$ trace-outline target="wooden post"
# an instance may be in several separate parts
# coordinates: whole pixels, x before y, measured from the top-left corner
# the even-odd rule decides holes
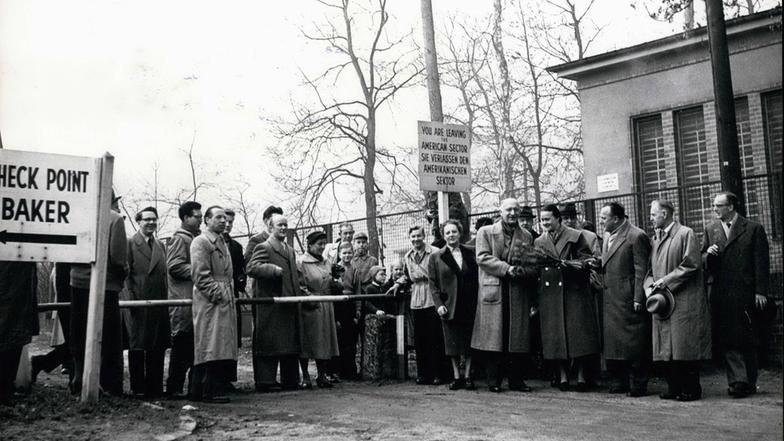
[[[101,160],[96,160],[101,162],[100,186],[98,196],[98,211],[95,261],[91,264],[91,273],[84,359],[84,370],[82,380],[81,402],[96,402],[99,396],[99,385],[101,364],[100,360],[102,344],[102,335],[107,263],[108,259],[108,248],[110,227],[109,222],[109,213],[111,206],[114,156],[106,152]]]

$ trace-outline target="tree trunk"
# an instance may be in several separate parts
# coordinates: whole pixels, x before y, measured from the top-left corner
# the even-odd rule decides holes
[[[365,161],[363,180],[363,184],[365,196],[366,213],[367,221],[366,219],[369,249],[369,254],[378,257],[380,250],[376,216],[377,216],[377,204],[374,173],[376,158],[376,152],[375,139],[376,125],[375,112],[371,109],[368,116],[367,125],[366,151],[367,157]]]

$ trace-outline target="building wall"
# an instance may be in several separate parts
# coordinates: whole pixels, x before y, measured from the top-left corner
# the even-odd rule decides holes
[[[696,105],[704,105],[708,146],[712,151],[716,150],[715,123],[710,118],[713,114],[713,93],[710,60],[696,61],[695,56],[686,54],[680,66],[660,71],[619,79],[608,77],[606,83],[596,76],[579,82],[582,110],[582,131],[584,146],[586,197],[593,198],[628,193],[634,191],[634,173],[632,149],[632,131],[631,118],[647,114],[664,112],[665,144],[669,153],[674,154],[671,110]],[[758,92],[778,87],[782,85],[782,48],[780,38],[777,44],[750,49],[746,48],[731,55],[731,62],[733,86],[736,96],[749,95],[750,114],[759,118],[759,97]],[[619,191],[599,193],[597,187],[597,175],[619,173]],[[761,136],[753,136],[755,147],[763,142]]]

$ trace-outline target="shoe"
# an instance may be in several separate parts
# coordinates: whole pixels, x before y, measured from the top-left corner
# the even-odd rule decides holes
[[[427,379],[423,377],[417,377],[415,382],[416,382],[417,385],[425,385],[432,384],[432,381]]]
[[[558,388],[560,384],[559,380],[557,379],[551,379],[550,382],[550,386],[554,388]]]
[[[578,392],[583,393],[588,391],[588,386],[586,382],[579,382],[576,384],[575,391]]]
[[[204,397],[202,401],[205,403],[218,404],[225,404],[230,402],[231,401],[228,397],[224,396],[215,396],[211,397]]]
[[[282,385],[281,390],[284,391],[295,391],[299,390],[299,384],[297,383],[292,383],[294,384],[290,384]]]
[[[476,386],[473,381],[472,379],[468,378],[465,380],[465,384],[464,389],[467,390],[476,390]]]
[[[613,394],[625,394],[630,392],[630,388],[618,385],[614,385],[609,388],[608,393]]]
[[[450,391],[451,390],[457,390],[465,388],[466,384],[466,382],[464,378],[458,378],[450,383],[448,387]]]
[[[298,383],[298,389],[305,390],[312,390],[313,388],[313,386],[311,382],[309,381],[305,382],[305,381]]]
[[[524,382],[521,383],[513,386],[508,387],[510,390],[518,392],[532,392],[533,389]]]
[[[225,391],[228,393],[238,393],[240,392],[238,388],[233,384],[231,382],[227,382],[224,386]]]
[[[632,397],[636,398],[639,397],[643,397],[647,395],[647,390],[642,388],[635,388],[630,390],[627,394],[628,397]]]
[[[748,396],[755,392],[756,392],[756,387],[751,387],[748,383],[742,382],[736,382],[729,386],[728,394],[734,398],[743,398]]]
[[[321,388],[332,388],[333,384],[325,377],[317,377],[316,382],[318,387]]]
[[[502,392],[502,388],[500,386],[492,385],[494,386],[489,386],[489,391],[494,393],[498,393]]]
[[[432,382],[432,385],[440,385],[444,383],[444,381],[439,377],[435,377]]]
[[[678,398],[679,394],[672,392],[669,391],[665,393],[661,393],[659,396],[660,399],[665,400],[675,400]]]
[[[168,393],[167,392],[166,397],[171,400],[183,400],[188,398],[188,395],[182,392],[177,392],[175,393]]]
[[[337,374],[333,374],[329,376],[330,381],[334,384],[341,383],[341,380],[339,375]]]
[[[570,389],[570,385],[569,385],[568,381],[564,382],[559,382],[557,387],[561,392],[567,391]]]
[[[282,390],[282,386],[280,383],[274,382],[276,383],[268,384],[257,384],[255,385],[255,389],[257,392],[264,393],[278,392],[278,391]]]
[[[683,402],[687,402],[699,400],[701,399],[701,393],[687,393],[686,392],[679,394],[676,398],[677,401]]]

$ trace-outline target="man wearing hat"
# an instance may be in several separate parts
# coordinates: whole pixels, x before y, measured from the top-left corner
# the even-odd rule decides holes
[[[726,367],[730,396],[740,398],[756,393],[757,372],[757,350],[761,317],[759,313],[766,309],[769,278],[769,246],[767,237],[763,226],[738,214],[738,198],[734,193],[722,192],[715,197],[713,204],[716,219],[705,227],[702,247],[703,257],[708,275],[708,284],[713,311],[714,329],[714,344],[723,358]]]
[[[651,203],[650,218],[656,231],[653,243],[650,268],[644,284],[649,300],[645,303],[649,311],[653,312],[652,334],[653,344],[653,360],[663,362],[668,389],[666,393],[660,394],[660,398],[682,401],[693,401],[701,398],[702,391],[699,379],[699,361],[711,358],[711,319],[704,287],[699,243],[693,230],[674,220],[674,206],[668,201],[656,200]],[[672,298],[668,298],[666,291],[672,292]]]
[[[529,232],[534,240],[539,237],[539,233],[535,231],[533,227],[534,223],[534,219],[536,218],[532,209],[530,206],[524,205],[521,209],[518,219],[520,227],[524,229]]]
[[[626,216],[624,206],[615,202],[604,204],[600,212],[600,224],[604,229],[604,234],[601,270],[604,274],[603,317],[603,352],[611,378],[610,393],[625,393],[633,397],[643,396],[647,393],[648,373],[651,349],[651,316],[644,310],[645,296],[643,283],[650,264],[650,240],[644,231],[630,224]]]

